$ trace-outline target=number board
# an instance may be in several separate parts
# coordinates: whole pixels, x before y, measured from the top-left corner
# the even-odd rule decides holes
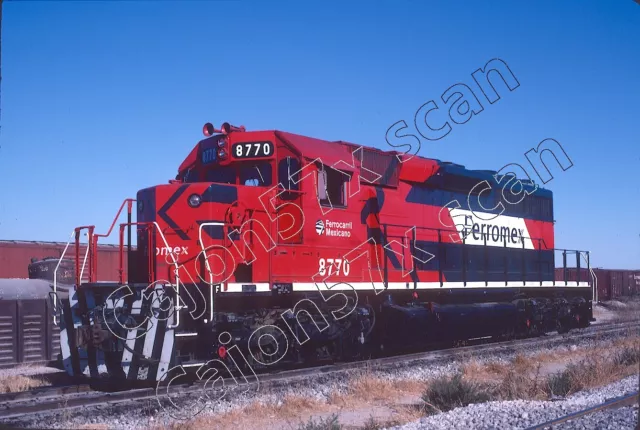
[[[272,142],[247,142],[243,143],[237,143],[232,146],[232,153],[235,158],[260,158],[271,157],[274,153],[274,148]]]
[[[207,165],[205,164],[210,164],[216,161],[217,155],[216,149],[214,148],[208,148],[202,151],[201,160],[202,164]]]

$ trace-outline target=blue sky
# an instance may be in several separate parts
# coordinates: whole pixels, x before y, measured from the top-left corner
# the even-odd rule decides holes
[[[418,108],[459,82],[471,86],[485,109],[438,141],[422,141],[420,155],[452,161],[477,169],[498,169],[508,163],[527,164],[525,153],[548,137],[559,141],[575,164],[566,171],[551,166],[554,177],[546,186],[554,192],[557,247],[592,251],[592,265],[610,268],[640,268],[640,185],[639,73],[640,6],[631,0],[605,1],[575,1],[555,2],[303,2],[57,2],[5,1],[3,6],[0,168],[4,175],[0,206],[0,239],[65,240],[75,225],[91,223],[105,231],[122,200],[142,188],[173,179],[180,163],[200,137],[203,122],[242,124],[251,130],[278,129],[330,140],[344,140],[386,149],[386,129],[401,119],[412,125]],[[512,92],[497,84],[501,100],[488,104],[470,74],[495,57],[506,61],[521,85]]]

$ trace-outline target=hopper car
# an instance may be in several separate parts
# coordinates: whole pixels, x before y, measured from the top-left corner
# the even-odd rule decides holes
[[[590,276],[556,280],[555,267],[589,269],[589,252],[554,248],[553,193],[528,180],[487,170],[472,170],[454,163],[339,141],[328,141],[277,130],[251,131],[225,123],[218,130],[208,122],[203,129],[204,135],[179,166],[175,179],[137,191],[136,197],[124,200],[109,231],[100,235],[92,225],[78,227],[67,258],[75,259],[75,279],[67,297],[54,296],[63,365],[69,374],[99,379],[154,382],[171,380],[176,373],[212,366],[230,372],[258,371],[374,357],[470,339],[531,336],[588,326],[592,318],[593,281]],[[98,239],[118,234],[121,264],[117,282],[105,282],[96,275]],[[88,234],[88,253],[81,253],[80,235]]]

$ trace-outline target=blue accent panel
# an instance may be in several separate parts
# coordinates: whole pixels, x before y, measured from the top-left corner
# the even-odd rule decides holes
[[[406,198],[407,202],[443,207],[448,203],[457,200],[462,209],[497,214],[501,212],[499,207],[495,210],[487,210],[482,208],[492,208],[501,202],[504,207],[503,215],[552,222],[553,218],[552,192],[543,188],[539,188],[530,195],[526,195],[522,201],[516,204],[510,204],[503,198],[503,189],[507,184],[508,188],[504,193],[512,200],[521,197],[510,195],[509,190],[515,184],[503,178],[500,185],[493,176],[497,172],[489,171],[468,170],[462,166],[450,163],[440,162],[440,169],[437,173],[426,180],[423,184],[413,185]],[[477,195],[472,195],[469,199],[469,190],[485,180],[492,189],[482,193],[480,200]],[[536,188],[530,183],[520,181],[525,191],[532,191]],[[480,191],[488,185],[479,186],[475,191]],[[514,191],[523,192],[517,187]]]
[[[438,271],[440,266],[440,261],[438,258],[438,243],[436,242],[424,241],[416,240],[411,251],[413,256],[415,256],[414,265],[415,270]],[[435,256],[429,260],[430,256],[427,252]],[[422,263],[422,261],[427,261],[426,263]]]
[[[214,148],[203,149],[201,155],[201,162],[203,165],[207,165],[215,162],[217,158],[217,150],[214,146]]]
[[[361,211],[361,224],[366,224],[367,217],[371,214],[378,214],[379,212],[378,203],[377,199],[374,197],[366,200]]]
[[[168,216],[167,212],[186,190],[190,186],[187,184],[181,185],[178,189],[164,205],[160,209],[158,212],[158,216],[170,227],[174,229],[177,235],[183,240],[190,240],[189,236],[183,231],[182,231],[178,225],[173,219]]]
[[[378,213],[381,211],[384,204],[385,198],[385,194],[383,189],[379,187],[376,187],[376,194],[378,202],[379,210],[378,208]]]
[[[361,221],[364,225],[369,215],[374,215],[378,217],[384,204],[385,198],[384,190],[380,187],[376,187],[376,197],[367,200],[361,212]],[[367,226],[367,239],[374,238],[377,243],[382,245],[383,247],[388,244],[388,241],[380,228],[372,228]],[[390,262],[393,269],[402,270],[402,265],[397,255],[387,248],[383,248],[384,255]],[[419,280],[416,270],[411,273],[412,281],[418,282]]]
[[[217,160],[218,142],[223,136],[219,135],[215,135],[202,140],[198,144],[198,157],[201,163],[204,165],[215,163]]]
[[[383,188],[376,187],[376,197],[372,197],[366,200],[361,211],[361,223],[366,225],[366,221],[369,215],[373,214],[377,216],[380,212],[384,203],[385,197]],[[367,228],[369,233],[370,228]],[[368,236],[369,239],[372,236]],[[378,244],[380,242],[377,240]],[[379,228],[376,230],[380,230]]]
[[[152,222],[156,220],[156,191],[155,187],[153,187],[140,190],[137,194],[136,199],[137,208],[136,206],[137,215],[136,220],[139,222]],[[142,205],[142,210],[139,209]]]
[[[393,156],[384,173],[380,181],[383,184],[388,184],[391,178],[396,172],[398,169],[399,161],[397,157]]]
[[[505,282],[505,255],[506,257],[506,281],[538,281],[543,280],[550,281],[554,279],[554,256],[553,251],[526,250],[510,248],[486,247],[487,254],[486,259],[488,266],[485,276],[485,247],[468,245],[466,251],[467,255],[466,278],[467,282],[481,282],[486,280],[490,282]],[[416,270],[438,270],[439,264],[447,281],[456,282],[463,282],[463,244],[443,244],[443,258],[438,262],[437,243],[425,243],[418,241],[418,247],[436,255],[435,259],[425,264],[416,261]],[[523,256],[524,254],[525,274],[523,278]]]
[[[382,231],[380,228],[376,228],[366,227],[367,229],[367,240],[372,238],[374,239],[376,243],[382,243]]]
[[[223,226],[215,225],[209,225],[202,228],[203,232],[212,239],[217,240],[223,240],[224,236],[223,232],[224,232]],[[231,226],[227,226],[227,235],[234,241],[238,241],[240,236],[238,232],[231,234],[232,232]],[[199,225],[210,222],[225,222],[222,220],[198,220],[197,223]]]
[[[212,184],[204,192],[201,197],[203,202],[210,202],[231,204],[237,201],[238,197],[237,188],[234,186],[218,184]]]
[[[207,234],[211,239],[220,240],[224,238],[223,230],[223,226],[211,225],[209,225],[202,228],[203,232]],[[208,221],[201,221],[203,222],[198,222],[198,224],[200,224]]]
[[[405,200],[407,202],[442,207],[455,200],[460,204],[460,209],[488,213],[499,214],[501,210],[500,206],[495,210],[487,210],[483,208],[491,208],[496,206],[498,202],[502,201],[501,194],[501,190],[483,193],[479,200],[477,195],[472,195],[470,199],[468,193],[447,191],[439,189],[433,189],[427,188],[423,185],[414,185],[410,190]],[[551,222],[553,221],[552,203],[552,199],[542,198],[535,193],[525,197],[520,203],[513,205],[503,201],[504,210],[501,215]],[[456,208],[456,204],[450,204],[448,208]]]

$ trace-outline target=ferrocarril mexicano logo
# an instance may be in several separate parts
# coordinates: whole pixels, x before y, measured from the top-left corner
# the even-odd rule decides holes
[[[342,222],[326,220],[318,220],[316,223],[316,232],[320,235],[324,234],[325,236],[338,237],[351,237],[352,222]]]

